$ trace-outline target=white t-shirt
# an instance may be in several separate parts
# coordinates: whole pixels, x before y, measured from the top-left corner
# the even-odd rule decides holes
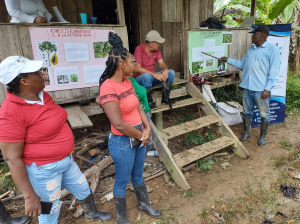
[[[47,10],[45,6],[42,1],[43,0],[5,0],[6,7],[9,14],[12,18],[11,23],[33,23],[35,18],[41,16],[48,18],[48,23],[52,17],[52,16]]]

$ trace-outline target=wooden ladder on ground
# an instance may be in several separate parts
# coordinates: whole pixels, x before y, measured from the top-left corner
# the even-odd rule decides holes
[[[245,158],[249,156],[250,154],[224,121],[220,117],[218,114],[193,83],[186,80],[181,80],[177,78],[174,82],[174,84],[180,84],[181,88],[171,91],[170,99],[188,95],[192,96],[190,98],[178,101],[176,103],[173,107],[173,109],[183,107],[190,105],[197,104],[205,114],[203,117],[174,126],[163,129],[162,112],[170,109],[168,105],[160,105],[161,96],[160,92],[153,92],[153,98],[156,101],[158,108],[150,112],[156,115],[156,126],[151,120],[151,124],[153,139],[153,144],[165,166],[177,185],[185,190],[190,189],[190,186],[182,172],[182,168],[202,158],[229,146],[234,146],[234,153],[241,157]],[[217,129],[222,136],[212,141],[195,147],[172,156],[172,154],[168,147],[168,141],[173,138],[192,131],[205,127],[211,125],[216,125]]]

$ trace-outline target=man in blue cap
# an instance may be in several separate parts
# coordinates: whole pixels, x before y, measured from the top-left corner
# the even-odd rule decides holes
[[[240,69],[243,70],[242,80],[240,86],[243,90],[243,110],[244,132],[244,136],[239,141],[246,141],[251,135],[251,127],[254,105],[257,105],[260,113],[261,120],[260,137],[257,145],[266,145],[266,136],[271,117],[269,106],[271,89],[274,87],[279,76],[280,66],[280,53],[277,47],[266,40],[269,35],[269,27],[262,25],[248,33],[252,33],[252,46],[247,50],[246,54],[241,61],[225,57],[220,58],[220,60]]]

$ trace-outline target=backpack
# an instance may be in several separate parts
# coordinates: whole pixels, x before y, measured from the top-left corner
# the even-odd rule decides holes
[[[215,17],[211,17],[201,23],[200,27],[208,27],[210,29],[223,29],[227,27],[223,24],[227,22],[225,21],[220,21]]]

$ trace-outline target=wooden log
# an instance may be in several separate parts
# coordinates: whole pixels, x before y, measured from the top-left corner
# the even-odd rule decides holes
[[[102,151],[99,149],[93,149],[89,151],[89,153],[91,156],[95,156],[96,155],[102,154]]]
[[[102,143],[106,140],[102,139],[87,139],[83,140],[81,144],[83,145],[83,148],[75,154],[78,155],[83,155],[89,151],[91,149],[95,147],[100,143]]]

